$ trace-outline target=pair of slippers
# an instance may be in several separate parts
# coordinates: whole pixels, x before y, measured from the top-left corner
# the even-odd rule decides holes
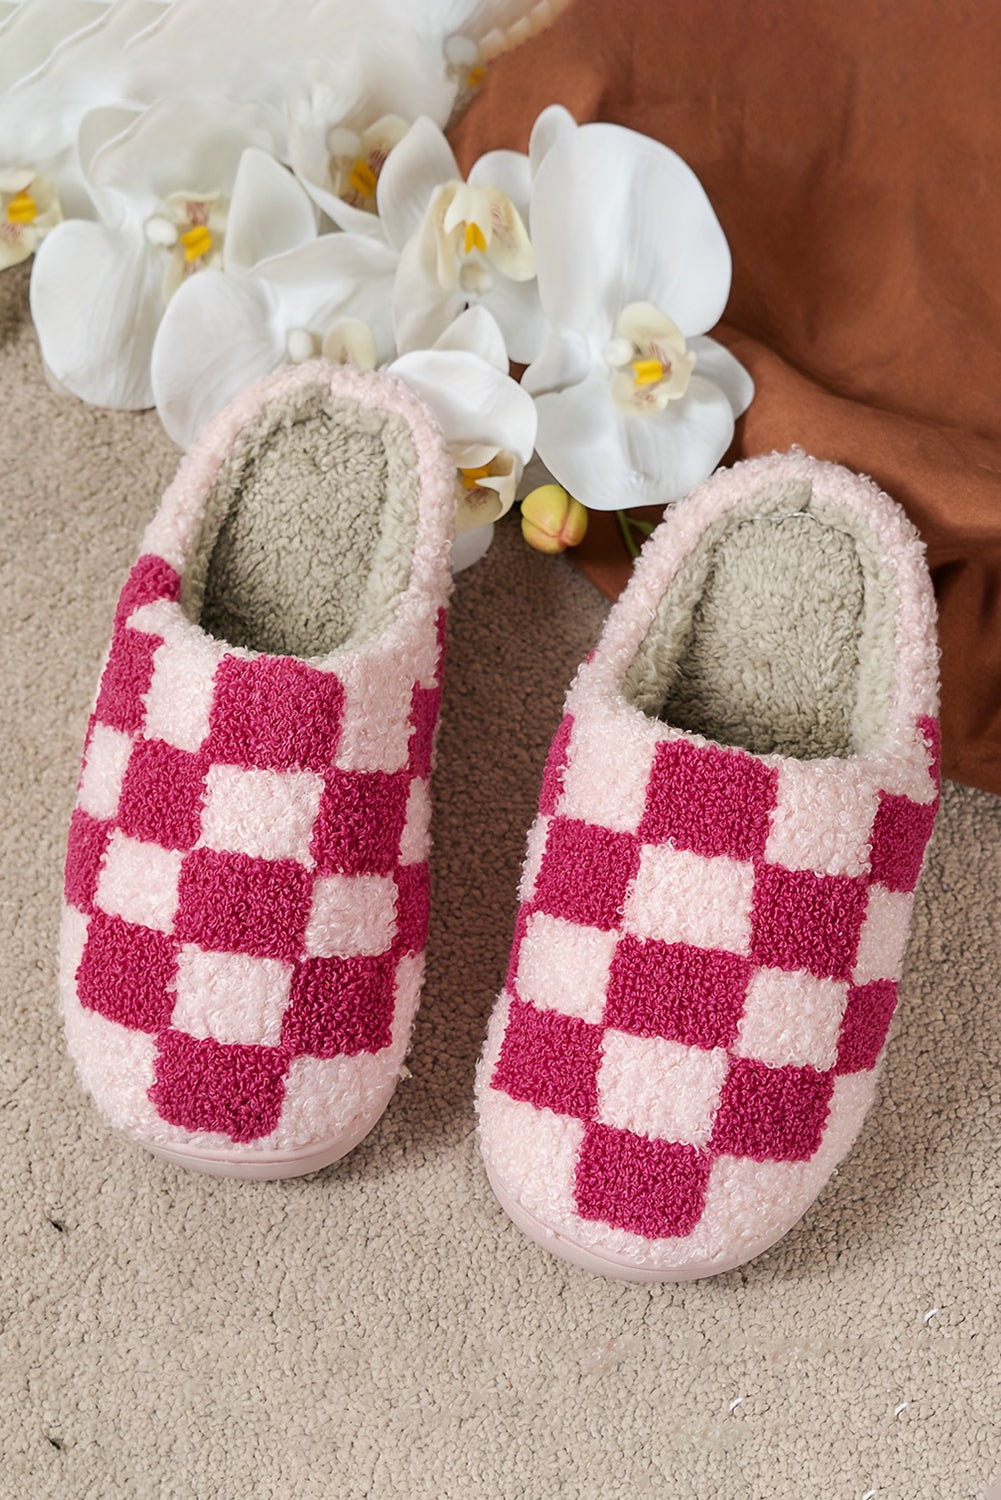
[[[802,1215],[856,1137],[871,1100],[896,999],[915,889],[938,804],[937,671],[933,600],[920,542],[899,508],[867,480],[793,451],[720,471],[671,512],[650,540],[594,651],[575,678],[550,752],[524,870],[509,974],[491,1019],[476,1084],[482,1155],[497,1198],[517,1225],[553,1252],[593,1271],[634,1280],[685,1280],[729,1269],[768,1249]],[[456,473],[433,417],[393,377],[309,364],[254,385],[213,422],[167,492],[123,589],[89,727],[68,843],[60,987],[68,1043],[83,1084],[110,1123],[170,1162],[218,1174],[262,1179],[315,1171],[345,1155],[378,1121],[399,1078],[422,983],[429,910],[430,783],[443,668]]]

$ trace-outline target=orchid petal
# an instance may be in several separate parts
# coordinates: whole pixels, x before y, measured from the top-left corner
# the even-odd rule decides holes
[[[323,357],[329,361],[341,364],[350,363],[363,370],[374,370],[378,362],[378,355],[374,336],[368,324],[357,318],[343,318],[334,323],[323,337],[321,351]]]
[[[313,201],[332,222],[345,231],[385,239],[385,230],[377,214],[347,202],[335,193],[331,170],[331,155],[328,138],[332,121],[348,121],[371,108],[355,80],[340,80],[339,72],[334,83],[316,82],[308,99],[300,97],[291,100],[288,129],[288,153],[292,169]]]
[[[118,232],[100,224],[68,220],[55,228],[44,240],[36,254],[30,288],[31,310],[44,362],[59,382],[89,404],[122,409],[138,409],[154,404],[149,368],[153,342],[163,309],[164,257],[149,246],[138,229],[134,234]]]
[[[546,393],[536,399],[539,425],[536,447],[540,457],[557,481],[590,509],[607,510],[666,503],[679,499],[711,472],[725,453],[733,435],[733,413],[725,394],[709,381],[693,376],[685,397],[657,415],[626,412],[612,402],[609,392],[610,371],[597,365],[585,381],[563,391]]]
[[[35,176],[34,170],[30,168],[21,170],[0,168],[0,192],[15,195],[19,194],[28,188]]]
[[[135,124],[142,113],[142,107],[122,104],[96,106],[81,117],[77,133],[76,147],[81,169],[89,178],[92,161],[99,151]]]
[[[349,77],[362,80],[366,104],[365,113],[371,121],[390,111],[412,121],[424,115],[443,128],[452,114],[456,91],[455,83],[447,77],[441,45],[423,46],[416,6],[409,5],[406,16],[394,25],[385,17],[382,0],[367,0],[361,5],[349,0],[361,29],[350,65]],[[342,23],[330,37],[331,47],[338,46]]]
[[[600,342],[609,338],[620,311],[631,302],[650,302],[662,309],[688,337],[705,332],[721,316],[730,288],[731,260],[725,237],[699,180],[681,158],[660,143],[613,124],[589,124],[560,134],[539,165],[532,190],[531,231],[536,250],[541,304],[553,325],[577,328]]]
[[[350,233],[385,241],[385,230],[377,214],[348,203],[330,191],[303,179],[303,183],[313,200],[331,222],[339,229]]]
[[[241,157],[247,147],[255,146],[270,155],[275,141],[263,111],[256,105],[211,100],[166,98],[158,101],[142,112],[133,125],[98,151],[92,159],[90,177],[95,190],[117,193],[135,215],[144,218],[171,194],[179,190],[201,197],[217,192],[230,194]]]
[[[38,241],[35,235],[29,231],[22,231],[11,237],[0,237],[0,272],[27,261],[37,248]]]
[[[449,444],[457,447],[492,442],[518,456],[523,465],[530,458],[535,444],[537,422],[535,406],[530,396],[514,381],[473,354],[458,350],[419,350],[399,357],[390,369],[414,389],[436,416]]]
[[[450,119],[456,94],[456,83],[447,76],[441,44],[430,45],[408,0],[406,15],[388,15],[385,0],[336,0],[333,5],[313,5],[308,26],[298,30],[302,42],[295,86],[301,87],[301,76],[307,72],[312,80],[316,121],[322,121],[322,131],[345,120],[363,126],[391,111],[413,121],[424,114],[443,127]]]
[[[461,532],[475,529],[484,524],[501,519],[512,507],[524,467],[520,459],[505,449],[486,461],[487,473],[468,474],[468,461],[455,458],[461,473],[461,481],[457,488],[456,531]]]
[[[489,549],[494,537],[494,524],[488,523],[459,533],[455,536],[452,547],[451,563],[453,574],[463,571],[481,559]]]
[[[496,320],[488,310],[480,304],[467,309],[456,318],[434,344],[435,350],[460,350],[474,354],[505,375],[509,372],[509,357],[504,338]]]
[[[392,312],[397,346],[401,352],[431,348],[464,309],[465,298],[457,287],[448,292],[443,290],[433,269],[428,269],[424,236],[416,234],[403,249],[397,266],[392,295]]]
[[[20,171],[0,170],[0,271],[27,260],[34,253],[41,241],[63,218],[55,182],[49,177],[36,174],[30,169]],[[27,212],[27,217],[21,218],[16,207],[19,203]]]
[[[224,265],[227,272],[248,271],[260,261],[292,250],[316,238],[316,215],[309,197],[289,171],[263,151],[251,146],[242,153],[235,176],[225,238]]]
[[[0,90],[6,91],[41,67],[63,41],[92,25],[104,16],[106,5],[98,0],[23,0],[0,25]]]
[[[296,176],[312,200],[327,218],[341,230],[380,239],[385,237],[384,227],[377,215],[347,203],[335,194],[328,182],[328,161],[326,151],[314,143],[307,148],[296,126],[290,122],[289,133],[289,159]]]
[[[496,442],[485,442],[481,443],[461,444],[449,444],[449,453],[458,469],[470,469],[488,466],[498,456],[500,449]]]
[[[653,418],[628,414],[623,421],[632,467],[648,476],[651,488],[657,490],[661,501],[668,503],[682,498],[716,468],[732,441],[734,429],[733,410],[725,394],[712,382],[693,374],[684,397]]]
[[[482,296],[482,304],[495,318],[502,331],[511,359],[519,364],[528,364],[537,357],[547,336],[549,324],[542,309],[536,280],[517,282],[498,275],[489,291]]]
[[[467,180],[471,186],[497,188],[511,200],[523,221],[527,223],[531,194],[531,171],[528,158],[525,154],[507,150],[495,150],[482,155],[470,170]]]
[[[573,330],[550,330],[548,337],[522,377],[522,385],[531,394],[536,396],[581,383],[587,377],[592,365],[591,351],[583,335]]]
[[[480,529],[483,525],[493,523],[502,518],[513,504],[517,478],[511,474],[504,481],[508,494],[503,496],[485,479],[467,496],[463,491],[458,495],[455,522],[455,534],[459,535]]]
[[[45,64],[0,97],[0,156],[11,165],[29,163],[58,177],[60,194],[65,207],[69,202],[65,172],[79,194],[78,170],[70,150],[81,118],[89,108],[110,99],[122,99],[127,93],[123,55],[126,41],[163,14],[163,5],[154,0],[119,0],[114,4],[102,8],[100,18],[59,45]],[[53,168],[57,157],[63,170],[57,174]]]
[[[245,0],[174,0],[174,4],[157,6],[158,22],[132,38],[126,52],[130,97],[153,100],[180,93],[177,80],[183,80],[183,96],[192,101],[253,100],[268,119],[275,138],[277,155],[284,155],[285,97],[307,60],[328,50],[335,37],[319,33],[315,24],[316,6],[296,6],[293,12],[300,24],[290,24],[290,6],[282,0],[255,0],[251,11]],[[249,24],[258,45],[244,45]],[[350,6],[341,4],[345,28]]]
[[[754,385],[750,374],[726,348],[711,338],[700,336],[689,341],[689,350],[696,355],[695,373],[710,381],[721,389],[729,401],[735,418],[740,417],[748,408],[754,395]]]
[[[377,194],[378,209],[389,243],[400,252],[420,227],[435,189],[452,180],[462,179],[459,167],[448,143],[438,126],[425,115],[417,119],[407,134],[388,156],[379,179]]]
[[[471,188],[472,193],[482,196],[481,203],[470,204],[477,211],[464,215],[469,220],[478,220],[482,231],[485,222],[486,257],[491,265],[505,277],[517,282],[534,281],[536,272],[534,252],[525,223],[515,204],[498,188]]]
[[[344,118],[357,103],[357,95],[351,90],[343,97],[336,89],[317,82],[309,94],[294,93],[288,101],[288,160],[297,177],[323,212],[329,214],[327,199],[337,202],[328,182],[329,153],[325,137],[331,121]]]
[[[189,448],[206,422],[247,385],[277,367],[285,354],[285,339],[275,319],[276,298],[260,280],[207,270],[185,284],[171,300],[161,323],[152,354],[152,385],[159,414],[167,433],[183,448]]]
[[[322,236],[284,255],[259,263],[255,272],[271,286],[279,299],[281,324],[287,329],[306,329],[322,337],[333,323],[348,316],[366,323],[374,336],[379,360],[390,358],[394,351],[390,296],[396,259],[391,249],[378,241],[341,233]]]
[[[566,135],[575,132],[578,127],[574,116],[562,105],[554,104],[543,110],[536,119],[530,138],[528,153],[531,173],[533,177],[547,153],[556,143]]]

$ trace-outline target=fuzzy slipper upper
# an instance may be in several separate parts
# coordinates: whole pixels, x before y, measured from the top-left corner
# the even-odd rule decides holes
[[[572,688],[550,753],[526,861],[508,980],[491,1020],[477,1088],[482,1151],[492,1184],[516,1222],[550,1248],[591,1269],[639,1279],[691,1278],[738,1265],[771,1244],[800,1217],[852,1143],[870,1104],[897,993],[915,889],[938,803],[937,655],[932,594],[920,544],[902,512],[869,481],[794,452],[748,462],[716,475],[671,513],[645,548],[632,580]]]
[[[90,723],[67,853],[61,972],[62,1003],[69,1045],[84,1084],[111,1123],[172,1159],[222,1172],[267,1176],[312,1169],[338,1157],[371,1128],[395,1087],[419,996],[428,919],[429,779],[441,681],[455,475],[436,424],[419,401],[396,380],[313,364],[280,373],[247,390],[213,422],[168,489],[123,589]]]

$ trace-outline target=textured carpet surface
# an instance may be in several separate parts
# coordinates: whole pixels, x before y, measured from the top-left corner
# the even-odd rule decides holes
[[[493,1201],[475,1150],[471,1092],[474,1063],[507,956],[523,842],[566,681],[599,632],[607,605],[567,562],[530,554],[512,523],[456,590],[437,784],[434,912],[428,978],[406,1080],[376,1131],[344,1162],[313,1179],[248,1185],[182,1174],[109,1133],[81,1094],[62,1048],[56,1009],[55,953],[63,842],[86,715],[118,588],[176,457],[153,416],[99,412],[53,396],[44,384],[28,317],[26,272],[0,277],[0,461],[3,852],[0,869],[3,970],[0,1117],[4,1169],[0,1195],[0,1497],[142,1497],[505,1497],[667,1497],[671,1500],[980,1500],[1001,1469],[1001,1331],[999,1245],[1001,1110],[1001,801],[950,785],[924,883],[881,1097],[853,1154],[804,1220],[774,1251],[742,1271],[691,1286],[643,1288],[596,1279],[558,1264],[513,1229]]]

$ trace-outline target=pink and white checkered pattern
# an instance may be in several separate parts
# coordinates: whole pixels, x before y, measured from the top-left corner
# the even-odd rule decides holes
[[[594,650],[578,673],[550,752],[519,891],[520,906],[507,981],[491,1018],[476,1085],[482,1154],[499,1198],[528,1232],[588,1267],[644,1278],[700,1276],[759,1254],[799,1219],[850,1147],[874,1095],[875,1079],[896,1002],[915,889],[938,804],[937,658],[932,594],[920,544],[902,512],[867,479],[793,451],[722,469],[670,513],[648,543]],[[727,517],[788,510],[791,504],[862,538],[883,589],[885,717],[879,750],[844,758],[802,761],[725,747],[658,723],[624,701],[623,682],[668,590],[696,546]]]
[[[316,662],[231,648],[205,635],[179,603],[185,550],[220,453],[269,398],[318,376],[311,368],[272,380],[242,399],[241,421],[209,430],[213,461],[187,460],[146,541],[188,536],[172,562],[155,550],[142,554],[125,583],[87,737],[66,860],[61,982],[69,1044],[85,1085],[112,1123],[154,1145],[219,1152],[224,1156],[293,1154],[375,1121],[396,1084],[419,997],[429,913],[430,781],[444,654],[449,522],[454,474],[437,430],[415,400],[382,377],[333,376],[334,390],[374,405],[393,401],[412,425],[425,488],[412,584],[384,638]]]
[[[242,1144],[276,1135],[290,1079],[300,1059],[342,1059],[391,1047],[399,995],[400,961],[420,955],[426,940],[429,898],[427,806],[432,744],[440,697],[441,651],[433,678],[410,682],[408,712],[364,766],[354,748],[366,729],[351,722],[353,714],[369,715],[338,676],[295,659],[233,652],[195,633],[171,605],[180,580],[159,558],[145,556],[131,573],[90,727],[66,862],[66,901],[81,917],[82,952],[74,980],[79,1006],[106,1021],[152,1038],[155,1048],[149,1098],[161,1120],[188,1133],[210,1133]],[[184,682],[186,713],[171,715],[165,708],[176,682]]]
[[[875,1070],[893,1014],[915,887],[937,807],[937,723],[924,717],[914,733],[923,772],[917,798],[886,792],[854,762],[783,762],[652,728],[603,778],[593,775],[594,734],[568,714],[556,735],[546,770],[506,988],[491,1029],[481,1112],[486,1151],[505,1129],[509,1138],[534,1136],[541,1151],[534,1164],[545,1175],[534,1196],[524,1161],[519,1189],[547,1219],[578,1227],[587,1221],[626,1233],[608,1241],[626,1252],[633,1237],[661,1241],[691,1237],[735,1164],[803,1164],[820,1153],[840,1082]],[[853,1118],[867,1089],[849,1089]],[[608,798],[610,817],[598,822],[601,798]],[[552,1118],[533,1127],[529,1112],[546,1113]]]

